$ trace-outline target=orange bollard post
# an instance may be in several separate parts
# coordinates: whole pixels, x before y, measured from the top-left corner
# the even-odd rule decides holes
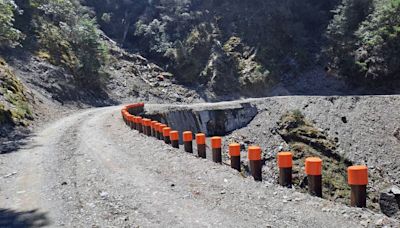
[[[196,142],[197,144],[198,156],[202,158],[206,158],[206,138],[205,134],[201,133],[197,133],[199,134],[196,134]]]
[[[121,112],[122,114],[122,118],[124,121],[126,125],[126,116],[128,113],[128,111],[124,109],[123,108]]]
[[[193,135],[191,131],[185,131],[184,133],[183,131],[183,136],[184,148],[185,152],[192,153],[193,153],[193,144],[192,146]]]
[[[142,117],[137,117],[137,124],[136,122],[137,130],[140,132],[138,133],[143,133],[143,126],[142,128],[143,124],[142,121],[143,121]]]
[[[159,132],[160,125],[163,125],[160,123],[156,123],[155,126],[155,134],[157,139],[161,139],[160,136],[160,130]]]
[[[319,197],[322,197],[322,161],[320,158],[316,157],[311,157],[306,159],[305,164],[305,169],[307,177],[308,183],[308,190],[311,195]]]
[[[123,119],[125,123],[126,125],[127,123],[127,115],[130,113],[126,110],[123,110],[122,113]]]
[[[170,138],[172,147],[177,148],[179,148],[179,132],[177,131],[171,131],[170,134]]]
[[[262,169],[261,152],[261,148],[257,146],[249,146],[248,151],[248,157],[250,165],[250,170],[254,180],[258,181],[262,181]]]
[[[292,186],[292,156],[293,156],[291,152],[279,152],[277,156],[279,171],[279,183],[281,186],[290,187]]]
[[[212,154],[213,161],[216,163],[222,163],[222,156],[221,152],[222,138],[217,136],[211,138]]]
[[[147,119],[144,119],[142,120],[143,124],[143,131],[145,135],[150,136],[151,134],[151,120],[146,118]]]
[[[137,116],[133,116],[132,121],[132,126],[133,124],[132,129],[136,130],[136,125],[137,119],[136,121]]]
[[[240,144],[236,143],[233,143],[229,145],[229,152],[231,163],[231,168],[235,169],[240,172],[241,170],[240,155],[240,151],[241,149]]]
[[[170,134],[171,128],[169,127],[164,127],[162,131],[163,131],[164,142],[167,144],[170,144],[171,143],[170,138]]]
[[[156,121],[152,121],[151,124],[151,135],[152,137],[156,137],[155,130],[155,124],[159,123]]]
[[[349,166],[347,172],[348,170],[348,184],[350,185],[351,189],[351,206],[356,207],[366,207],[366,201],[367,193],[366,189],[368,184],[368,170],[367,166]]]
[[[135,116],[131,115],[130,119],[129,120],[129,125],[132,130],[135,128],[135,121],[134,123]]]
[[[160,124],[158,130],[159,132],[160,138],[158,139],[163,140],[164,140],[163,132],[163,128],[167,127],[167,125],[165,124],[161,124],[161,126]]]

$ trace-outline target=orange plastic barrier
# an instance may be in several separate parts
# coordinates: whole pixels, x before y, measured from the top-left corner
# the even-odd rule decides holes
[[[367,166],[360,165],[358,166],[352,166],[348,167],[347,172],[348,170],[348,184],[351,185],[368,185],[368,170]]]
[[[321,159],[317,157],[310,157],[306,159],[305,164],[305,171],[307,175],[309,175],[318,176],[322,174],[322,159]]]
[[[221,148],[222,142],[222,138],[217,136],[211,138],[211,142],[212,148],[216,149]]]
[[[196,143],[199,145],[204,145],[206,142],[206,138],[205,134],[201,133],[197,133],[199,134],[196,134]]]
[[[193,139],[193,135],[191,131],[187,131],[183,132],[183,141],[185,142],[192,141]]]
[[[249,146],[248,149],[248,158],[250,161],[261,160],[261,148],[258,146]]]
[[[280,168],[291,168],[292,166],[292,158],[293,154],[290,152],[281,152],[277,154],[278,166]]]
[[[240,144],[236,143],[231,143],[233,144],[229,144],[229,155],[232,156],[240,156],[240,152],[241,148]]]

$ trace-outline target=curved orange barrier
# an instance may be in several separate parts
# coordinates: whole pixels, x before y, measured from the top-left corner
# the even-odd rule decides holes
[[[142,118],[141,116],[130,114],[137,112],[142,112],[145,105],[142,101],[141,103],[130,104],[123,107],[120,112],[126,124],[132,127],[131,123],[141,124],[150,128],[159,133],[165,137],[169,136],[171,141],[179,141],[179,132],[173,130],[165,124],[146,118]],[[366,186],[368,183],[368,170],[367,166],[352,166],[347,168],[348,178],[348,184],[352,186]],[[261,180],[260,172],[261,168],[260,164],[262,152],[260,146],[248,146],[248,158],[250,162],[257,169],[259,173],[252,173],[256,180]],[[322,159],[317,157],[310,157],[305,160],[305,173],[310,176],[320,176],[322,173]],[[293,164],[293,152],[281,152],[277,154],[277,161],[279,169],[292,168]],[[240,156],[241,149],[241,145],[237,143],[231,143],[229,146],[229,157],[236,157]],[[220,150],[222,146],[222,137],[215,136],[211,138],[211,147],[215,150]],[[202,146],[206,145],[206,135],[202,133],[195,134],[197,144]],[[182,135],[184,143],[191,143],[193,140],[193,133],[190,131],[185,131]],[[236,165],[238,170],[240,171],[240,161],[239,159]],[[257,161],[259,163],[253,163]]]

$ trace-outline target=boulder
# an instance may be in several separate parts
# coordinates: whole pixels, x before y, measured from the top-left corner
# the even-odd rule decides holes
[[[398,128],[394,131],[393,135],[396,139],[400,141],[400,127]]]
[[[381,192],[379,202],[381,210],[384,214],[390,217],[400,217],[400,188],[396,186],[392,186],[392,187],[386,189]]]

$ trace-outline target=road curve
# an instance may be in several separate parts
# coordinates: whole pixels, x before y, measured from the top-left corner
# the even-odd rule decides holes
[[[82,111],[49,124],[35,135],[30,142],[17,152],[0,156],[0,227],[15,226],[37,226],[46,225],[55,227],[216,227],[361,227],[365,219],[380,219],[385,218],[368,210],[354,209],[310,196],[266,182],[258,183],[237,173],[228,167],[197,158],[180,150],[174,149],[155,139],[141,135],[125,126],[120,115],[120,107],[108,107]]]

